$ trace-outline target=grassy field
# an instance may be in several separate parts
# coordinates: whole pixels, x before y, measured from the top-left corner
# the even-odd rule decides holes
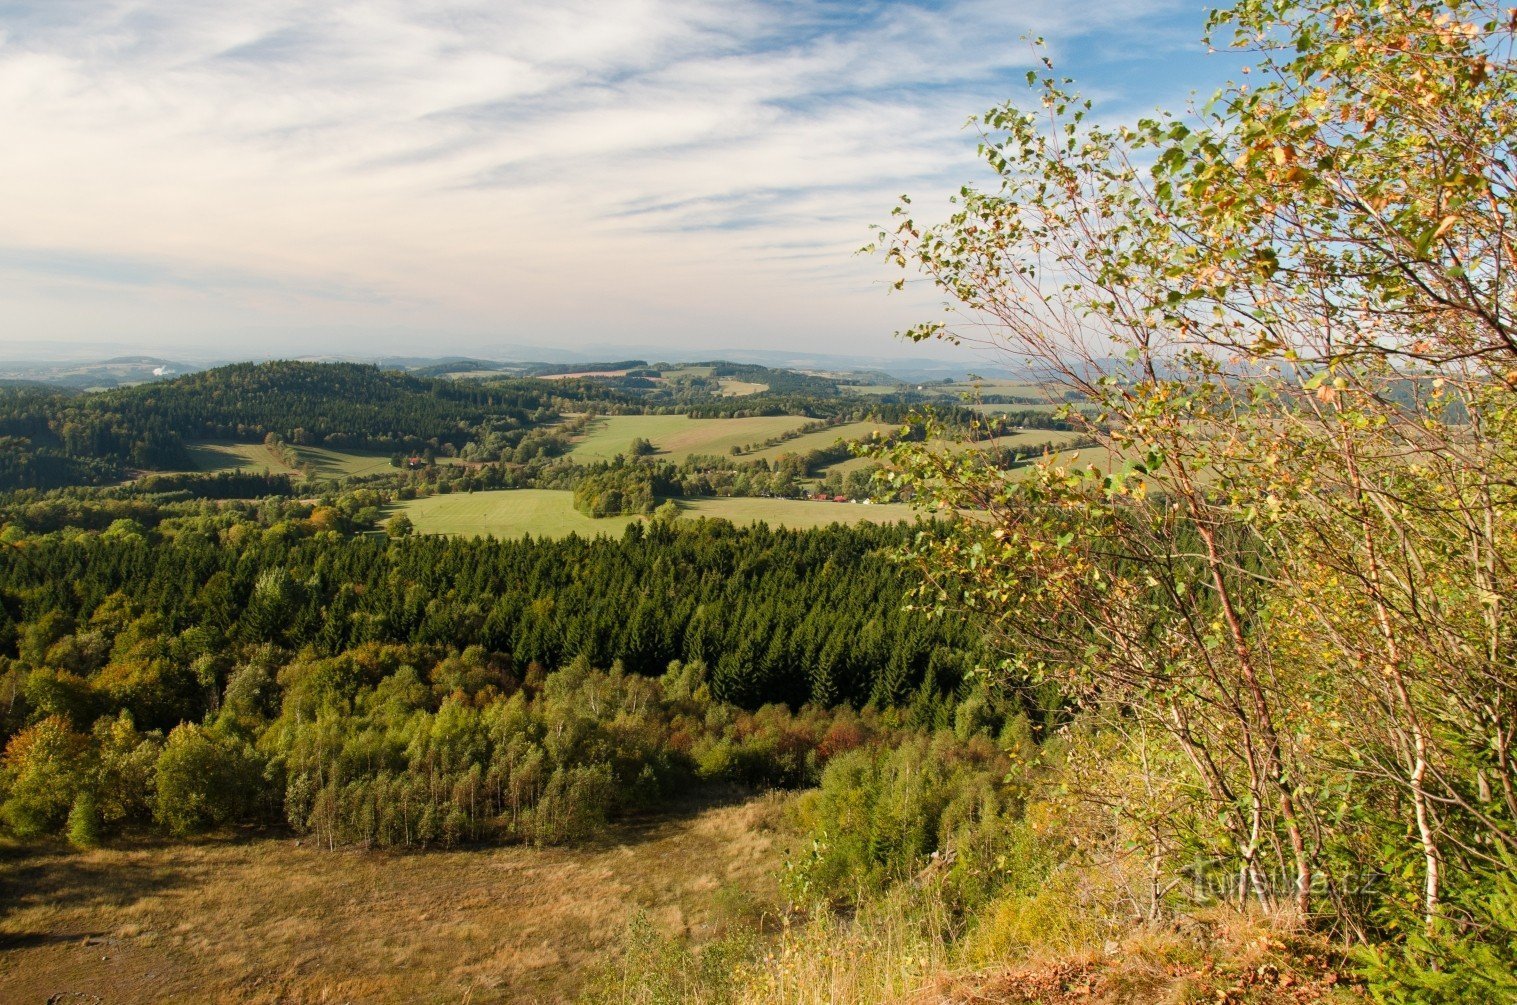
[[[253,444],[224,441],[207,441],[191,444],[188,448],[195,466],[192,470],[205,473],[236,471],[259,473],[266,471],[276,474],[298,473],[276,453],[260,443]],[[320,447],[302,446],[295,449],[304,466],[316,477],[340,479],[386,473],[392,471],[389,454],[334,450]],[[462,463],[455,458],[437,458],[437,464],[444,465]]]
[[[874,458],[866,456],[852,457],[824,467],[819,469],[818,474],[823,477],[834,472],[843,475],[881,463]]]
[[[359,477],[396,471],[391,464],[390,455],[339,451],[313,447],[297,447],[296,451],[303,463],[315,476],[330,478]],[[451,463],[452,458],[438,458],[438,464]]]
[[[726,519],[740,525],[762,522],[794,529],[809,529],[839,523],[850,525],[864,522],[889,523],[915,520],[917,515],[911,506],[900,504],[873,505],[743,497],[688,500],[680,502],[685,518],[709,517]]]
[[[584,515],[573,507],[572,492],[557,490],[519,489],[436,495],[404,503],[398,508],[410,517],[419,533],[476,536],[492,535],[498,538],[515,538],[530,534],[535,537],[565,537],[574,532],[583,537],[620,534],[637,517],[616,517],[596,519]]]
[[[8,851],[0,860],[0,1001],[19,1003],[292,1003],[542,1003],[570,1001],[589,972],[613,952],[633,912],[642,909],[658,928],[704,940],[758,903],[774,903],[783,841],[778,798],[764,797],[739,804],[694,806],[680,814],[619,825],[596,845],[575,849],[487,848],[405,854],[321,849],[285,838],[137,844],[82,853],[62,850]]]
[[[274,452],[260,443],[254,444],[217,441],[208,441],[189,445],[188,450],[195,465],[193,470],[210,473],[236,471],[258,473],[266,471],[276,474],[294,473],[294,469]]]
[[[725,377],[719,379],[720,392],[723,397],[730,397],[747,396],[768,390],[768,384],[763,383],[743,381]]]
[[[746,459],[773,459],[785,454],[802,454],[832,445],[839,440],[850,442],[868,440],[875,431],[884,434],[898,430],[900,425],[873,421],[863,421],[841,425],[803,435],[742,456]]]
[[[798,428],[813,420],[797,416],[773,416],[738,418],[693,418],[682,415],[632,415],[603,417],[570,451],[578,461],[605,460],[627,452],[634,438],[643,438],[653,444],[664,458],[678,463],[693,454],[728,456],[732,447],[762,442],[772,437]]]
[[[977,402],[966,406],[973,410],[985,414],[999,414],[1009,412],[1030,412],[1051,413],[1060,408],[1061,404],[1045,403],[1018,403],[1002,404]]]
[[[991,438],[964,445],[987,449],[1015,449],[1023,453],[1040,454],[1050,448],[1056,449],[1065,444],[1079,438],[1080,434],[1068,431],[1031,429],[998,437]]]
[[[1048,401],[1051,392],[1050,388],[1042,384],[1018,381],[988,379],[980,382],[964,381],[948,384],[927,385],[927,389],[947,394],[960,394],[999,395],[1028,398],[1034,401]]]
[[[437,495],[404,503],[397,509],[409,514],[419,533],[512,538],[530,534],[535,537],[562,537],[574,532],[584,537],[603,535],[619,536],[638,517],[589,518],[574,508],[570,491],[523,489]],[[741,525],[762,521],[773,525],[802,529],[841,523],[877,522],[886,523],[915,518],[910,506],[846,504],[767,498],[716,498],[679,501],[685,518],[720,517]]]

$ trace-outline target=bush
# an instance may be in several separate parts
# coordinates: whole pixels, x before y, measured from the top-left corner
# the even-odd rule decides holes
[[[258,760],[242,743],[224,738],[209,730],[186,722],[171,732],[156,765],[155,819],[173,834],[182,836],[241,819],[252,809],[262,774]]]
[[[3,779],[7,796],[0,812],[9,828],[19,837],[26,838],[57,832],[64,822],[80,791],[88,785],[92,764],[87,739],[75,731],[60,716],[50,716],[16,734],[6,746],[3,763]]]
[[[90,789],[82,789],[76,797],[68,817],[68,839],[73,846],[81,850],[98,847],[101,842],[101,812],[95,795]]]

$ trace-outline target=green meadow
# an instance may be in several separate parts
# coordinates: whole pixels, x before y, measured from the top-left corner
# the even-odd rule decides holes
[[[639,438],[649,440],[665,459],[679,462],[695,454],[729,456],[733,447],[745,447],[797,429],[812,421],[802,416],[767,416],[736,418],[694,418],[684,415],[626,415],[601,418],[570,452],[577,461],[608,460],[629,451],[633,440]]]
[[[574,508],[570,491],[522,489],[438,495],[403,503],[395,509],[408,515],[419,533],[507,538],[524,536],[545,537],[620,535],[628,524],[641,518],[627,517],[591,519]],[[679,500],[683,518],[722,518],[737,524],[765,523],[797,529],[866,522],[890,523],[915,519],[911,506],[897,504],[874,505],[744,497]]]

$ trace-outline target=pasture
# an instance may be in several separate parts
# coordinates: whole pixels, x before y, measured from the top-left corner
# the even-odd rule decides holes
[[[572,446],[571,455],[579,462],[607,460],[628,452],[634,439],[643,438],[653,444],[662,458],[678,463],[694,454],[728,456],[733,448],[761,443],[771,437],[795,430],[812,420],[799,416],[767,416],[736,418],[694,418],[684,415],[627,415],[605,417],[598,420],[586,435]]]

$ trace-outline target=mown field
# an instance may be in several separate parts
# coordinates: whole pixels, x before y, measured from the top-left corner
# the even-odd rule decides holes
[[[402,503],[395,511],[407,513],[419,533],[512,538],[530,534],[535,537],[618,535],[638,517],[589,518],[573,507],[572,492],[557,490],[518,489],[439,495]],[[868,505],[765,498],[718,498],[679,501],[685,518],[723,518],[742,525],[762,521],[773,525],[800,529],[863,522],[888,523],[915,518],[909,505]]]
[[[707,941],[725,925],[750,922],[758,904],[775,903],[783,840],[779,797],[761,797],[737,804],[694,806],[682,813],[621,824],[591,847],[536,849],[517,846],[404,854],[322,848],[280,837],[209,840],[193,843],[143,842],[87,852],[58,849],[4,850],[0,858],[0,1001],[11,1003],[248,1003],[252,1005],[336,1003],[545,1003],[571,1000],[587,977],[612,957],[634,913],[642,910],[656,929]]]
[[[573,446],[571,453],[577,461],[607,460],[628,452],[634,439],[643,438],[653,444],[665,459],[680,462],[694,454],[729,456],[734,446],[745,447],[799,428],[812,420],[797,416],[771,416],[736,418],[693,418],[683,415],[631,415],[606,417],[597,421],[590,431]]]

